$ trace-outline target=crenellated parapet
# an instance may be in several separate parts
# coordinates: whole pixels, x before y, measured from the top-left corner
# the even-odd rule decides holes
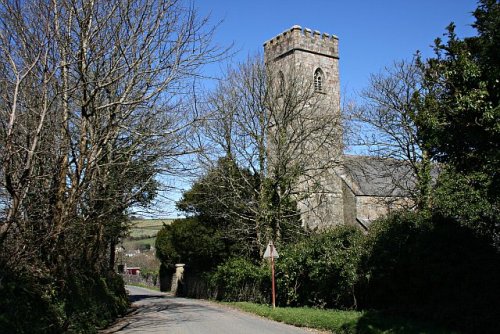
[[[266,57],[266,61],[274,60],[284,56],[297,50],[308,52],[332,58],[338,58],[338,37],[327,33],[322,33],[316,30],[312,30],[308,28],[303,28],[298,25],[294,25],[294,26],[264,43],[264,48]]]

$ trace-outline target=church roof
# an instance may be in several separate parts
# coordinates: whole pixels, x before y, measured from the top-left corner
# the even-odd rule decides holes
[[[410,195],[410,191],[414,188],[416,183],[412,168],[408,162],[398,160],[367,156],[361,156],[345,155],[344,162],[339,174],[356,196],[396,197],[406,197]]]

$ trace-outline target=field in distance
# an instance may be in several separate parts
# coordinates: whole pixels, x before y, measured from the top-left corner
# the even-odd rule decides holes
[[[174,218],[165,218],[163,219],[150,219],[132,220],[130,230],[130,237],[135,239],[136,238],[147,238],[156,237],[157,233],[160,231],[164,224],[169,226],[173,222]]]
[[[161,230],[164,225],[169,225],[176,219],[172,218],[164,218],[162,219],[144,219],[132,220],[130,225],[129,236],[122,241],[122,245],[126,251],[130,251],[138,249],[142,250],[147,249],[152,246],[154,247],[157,233]]]

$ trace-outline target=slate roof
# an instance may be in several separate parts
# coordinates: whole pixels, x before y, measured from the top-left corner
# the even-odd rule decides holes
[[[362,156],[344,155],[344,162],[339,174],[356,196],[396,197],[405,197],[409,196],[410,189],[415,188],[415,178],[410,165],[406,162],[393,159],[388,159],[366,156]]]

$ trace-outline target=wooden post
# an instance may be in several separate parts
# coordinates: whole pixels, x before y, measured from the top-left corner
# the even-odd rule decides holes
[[[273,310],[275,307],[275,295],[276,297],[275,288],[275,275],[274,256],[273,257],[274,250],[274,246],[271,241],[270,247],[271,245],[271,260],[272,278],[272,302]]]
[[[272,303],[273,309],[275,308],[276,300],[275,278],[275,266],[274,262],[275,258],[279,258],[279,255],[277,251],[274,246],[273,242],[271,241],[270,241],[267,247],[263,257],[266,259],[269,258],[271,259],[272,279]]]

